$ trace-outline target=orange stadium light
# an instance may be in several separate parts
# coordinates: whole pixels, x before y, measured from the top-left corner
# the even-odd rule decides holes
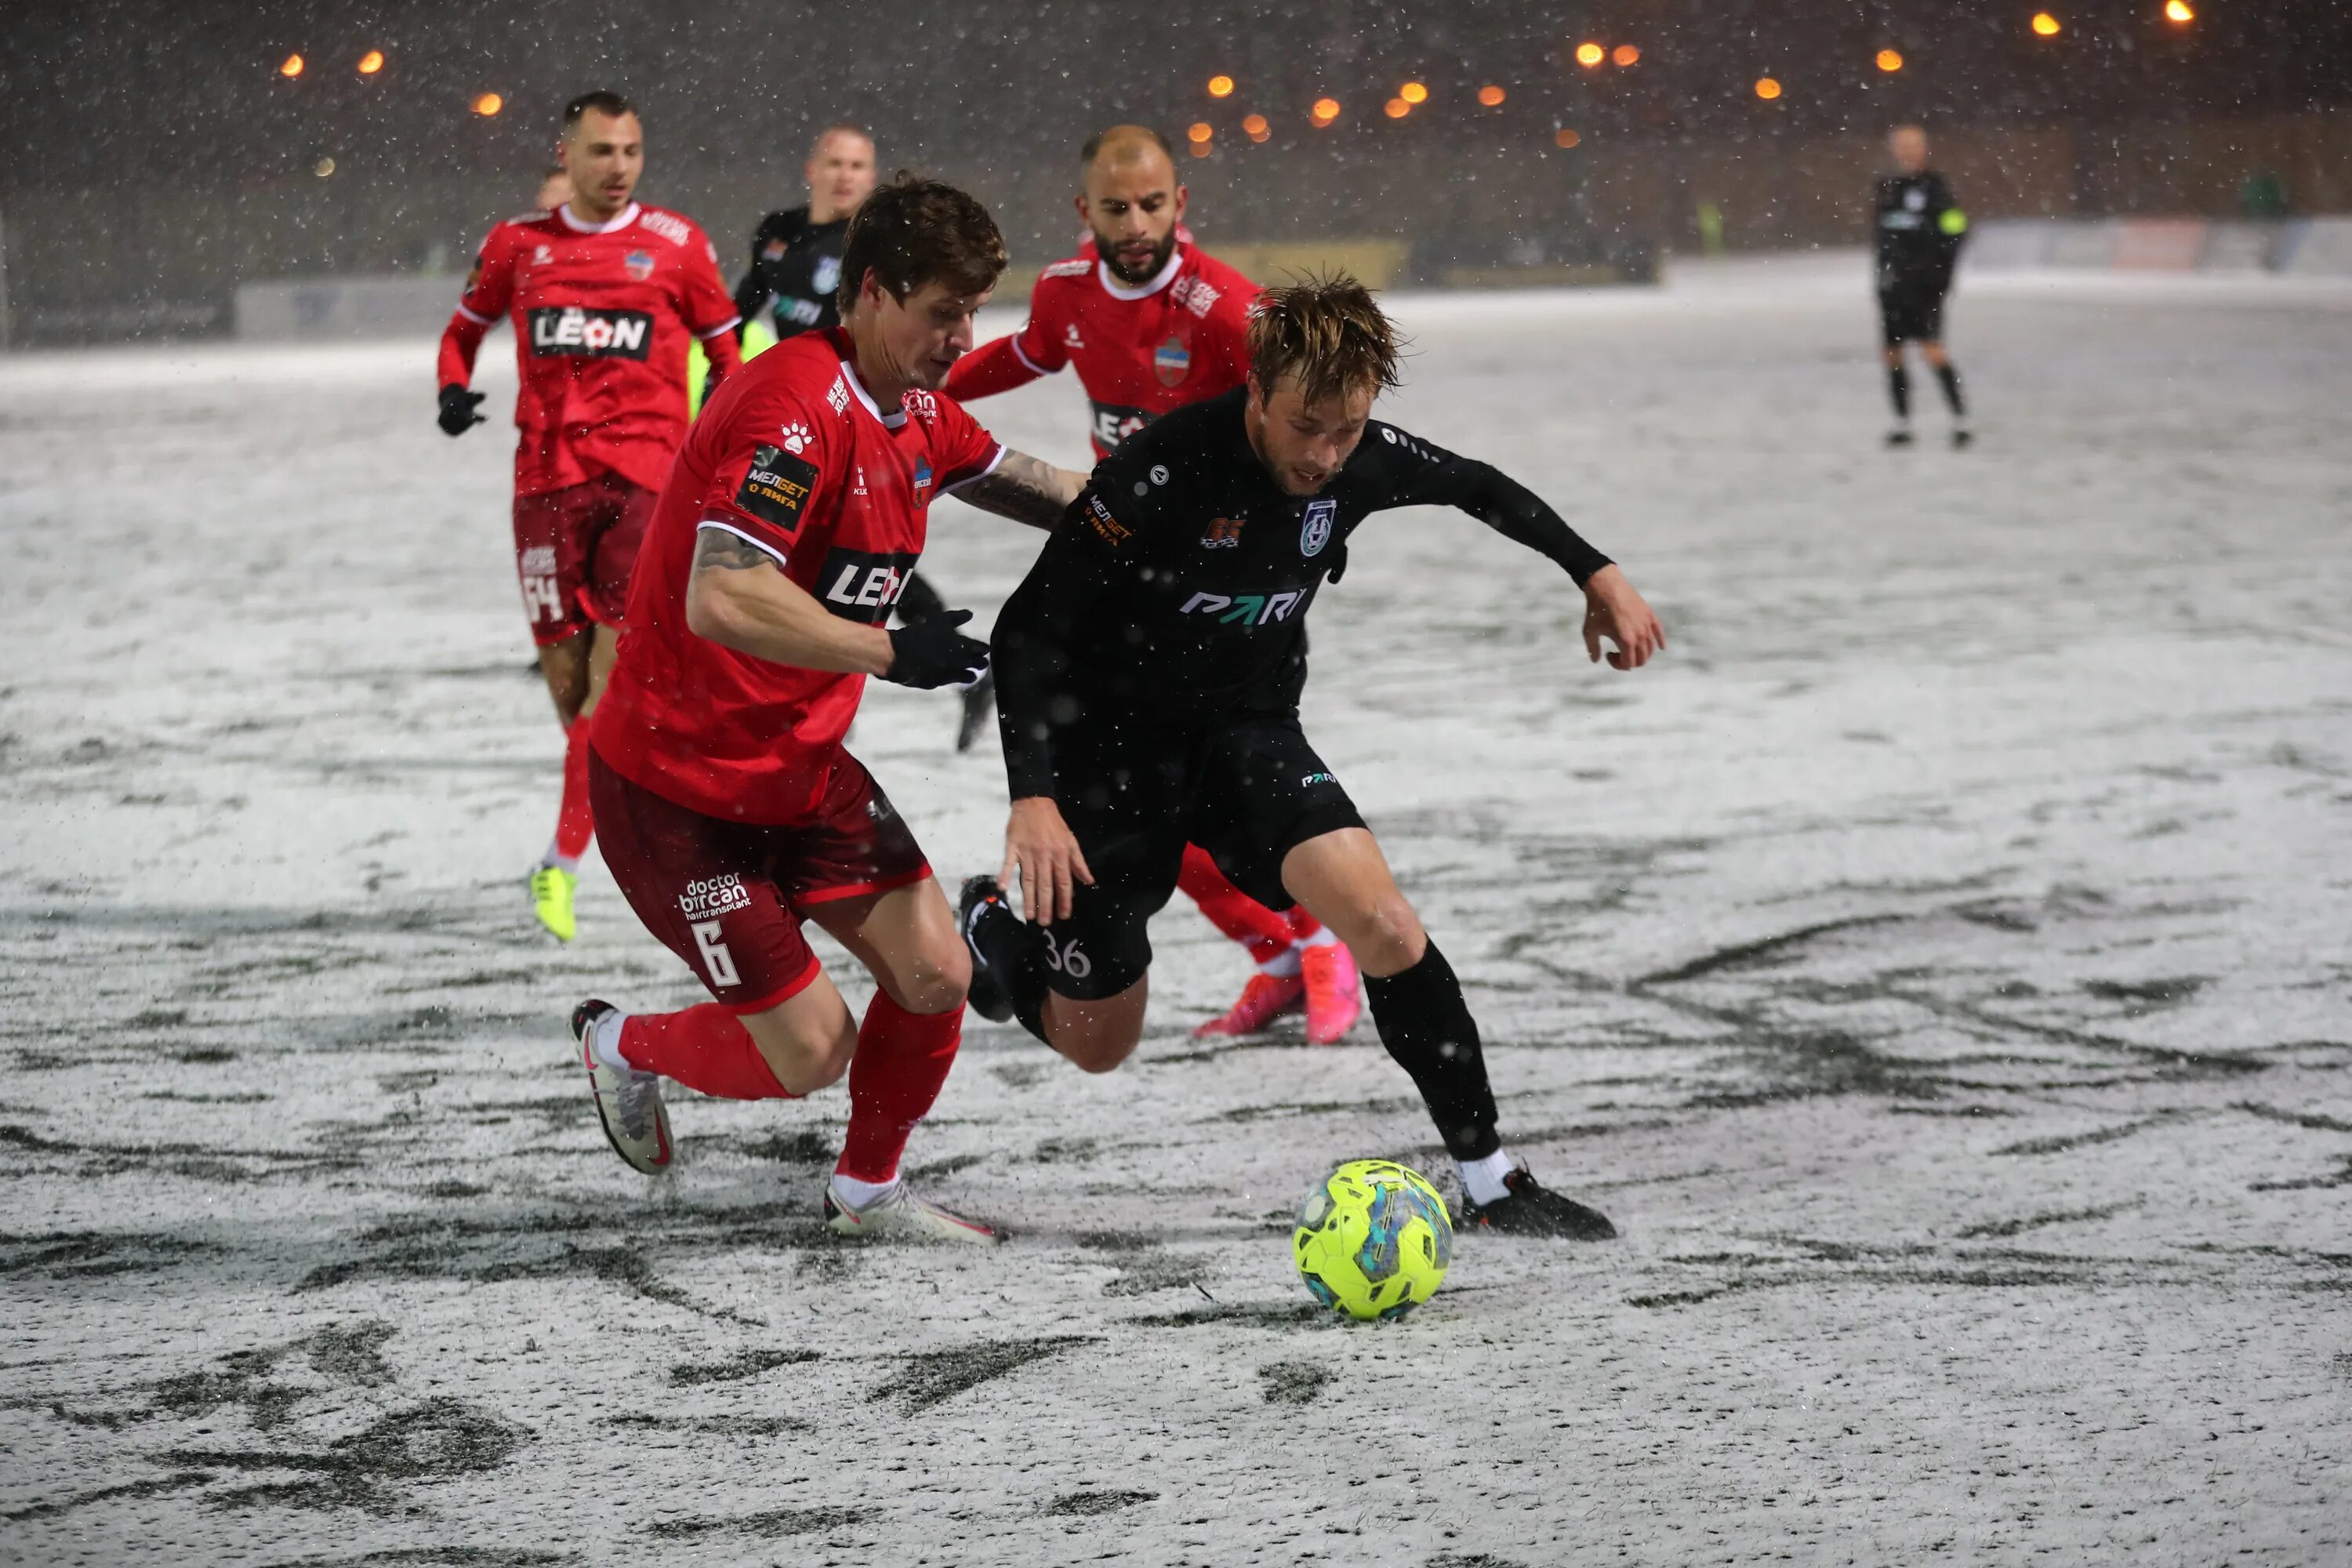
[[[314,173],[318,177],[324,178],[331,177],[335,172],[337,164],[332,157],[323,157],[314,165]]]
[[[1555,145],[1562,149],[1571,149],[1579,145],[1581,140],[1580,134],[1575,130],[1561,127],[1555,132]]]
[[[1754,85],[1754,92],[1759,99],[1769,101],[1781,98],[1783,88],[1776,79],[1768,76],[1759,79]]]
[[[1397,96],[1409,104],[1417,106],[1427,100],[1429,94],[1427,87],[1420,81],[1414,80],[1402,83]]]
[[[1641,50],[1635,46],[1625,44],[1616,47],[1612,56],[1614,64],[1620,67],[1630,67],[1637,63],[1641,57]]]
[[[1894,48],[1884,48],[1877,53],[1875,59],[1877,68],[1885,73],[1898,72],[1904,68],[1905,60],[1901,53]]]
[[[1606,52],[1601,45],[1597,42],[1589,41],[1580,45],[1575,52],[1575,58],[1580,64],[1589,68],[1600,66],[1605,58]]]
[[[385,64],[385,57],[382,51],[371,49],[362,56],[357,64],[357,71],[362,75],[373,75],[381,71]]]
[[[1337,120],[1341,111],[1341,105],[1337,100],[1326,97],[1316,100],[1311,109],[1311,118],[1318,125],[1327,125]]]
[[[471,105],[473,111],[479,116],[488,117],[497,115],[504,106],[503,99],[498,93],[487,92],[478,96]]]
[[[1196,142],[1190,145],[1190,153],[1195,159],[1204,159],[1213,155],[1214,149],[1213,144],[1208,142]]]
[[[2168,19],[2177,25],[2185,25],[2194,21],[2196,14],[2192,6],[2184,0],[2168,0],[2163,12]]]
[[[1236,84],[1234,79],[1229,75],[1218,74],[1211,78],[1207,84],[1207,91],[1212,98],[1223,99],[1230,96],[1235,89]]]
[[[1264,115],[1254,112],[1246,116],[1242,122],[1244,131],[1255,139],[1270,132],[1269,121]]]
[[[2054,16],[2047,12],[2039,12],[2032,18],[2031,25],[2032,30],[2036,35],[2045,37],[2056,37],[2062,30],[2062,24]]]
[[[305,59],[298,53],[289,55],[278,68],[278,73],[285,78],[291,79],[300,76],[305,68]]]
[[[1411,112],[1412,105],[1401,97],[1393,97],[1383,104],[1383,111],[1390,119],[1402,119]]]
[[[1189,141],[1196,144],[1206,143],[1213,138],[1213,127],[1206,121],[1193,122],[1188,129],[1187,135]]]
[[[1482,88],[1477,94],[1478,100],[1482,105],[1492,108],[1501,105],[1506,100],[1507,95],[1505,89],[1499,85],[1490,84]]]

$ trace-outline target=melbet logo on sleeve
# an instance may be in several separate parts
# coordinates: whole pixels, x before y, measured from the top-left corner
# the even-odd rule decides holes
[[[735,496],[733,503],[747,514],[791,533],[798,530],[805,505],[812,493],[818,473],[814,466],[778,446],[763,444],[756,447],[745,477]]]

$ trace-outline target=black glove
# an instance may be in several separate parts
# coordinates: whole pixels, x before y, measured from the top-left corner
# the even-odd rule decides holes
[[[439,405],[438,425],[445,432],[453,437],[461,436],[473,426],[487,422],[476,408],[487,398],[485,394],[471,391],[459,384],[450,384],[440,388],[438,395]]]
[[[922,689],[970,684],[987,672],[990,655],[989,645],[957,629],[972,617],[970,610],[957,610],[929,618],[888,633],[894,656],[884,679],[896,684]]]

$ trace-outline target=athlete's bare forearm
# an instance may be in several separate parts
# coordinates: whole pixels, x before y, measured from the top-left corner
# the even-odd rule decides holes
[[[890,668],[894,653],[888,635],[879,628],[846,621],[829,614],[812,595],[784,576],[772,555],[724,529],[706,527],[698,531],[693,571],[687,592],[687,622],[693,634],[751,657],[803,668],[882,676]]]
[[[989,473],[954,489],[951,494],[972,506],[1050,531],[1085,486],[1087,475],[1058,468],[1024,454],[1008,449],[1000,463]]]

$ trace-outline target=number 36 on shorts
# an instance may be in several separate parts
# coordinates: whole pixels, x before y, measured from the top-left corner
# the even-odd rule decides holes
[[[1081,950],[1077,940],[1074,938],[1066,946],[1056,945],[1049,931],[1045,935],[1045,962],[1050,969],[1066,974],[1074,980],[1084,980],[1091,973],[1092,964],[1090,960]]]

